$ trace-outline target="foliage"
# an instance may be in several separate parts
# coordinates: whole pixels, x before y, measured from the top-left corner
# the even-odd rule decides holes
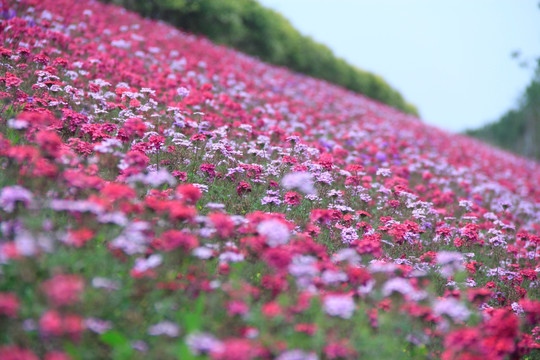
[[[498,121],[486,125],[478,129],[467,130],[466,134],[470,135],[522,155],[540,160],[540,59],[539,59],[534,77],[523,93],[517,107],[506,112]]]
[[[538,276],[540,253],[540,166],[465,137],[449,134],[423,124],[418,119],[334,85],[273,66],[115,6],[71,0],[9,0],[0,15],[0,359],[183,359],[243,360],[262,359],[495,359],[538,358],[540,345],[540,290]]]
[[[352,91],[357,92],[411,114],[419,115],[415,106],[405,101],[400,93],[378,76],[359,69],[336,57],[329,48],[300,33],[279,13],[264,7],[255,0],[105,0],[138,12],[144,16],[162,20],[196,34],[201,34],[218,43],[227,45],[270,63],[287,67],[295,71],[340,85]]]

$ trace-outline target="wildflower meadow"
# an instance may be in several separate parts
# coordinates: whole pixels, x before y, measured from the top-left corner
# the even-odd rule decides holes
[[[450,134],[422,123],[419,119],[339,87],[277,67],[158,22],[145,19],[122,8],[93,1],[55,0],[2,0],[0,18],[0,360],[131,359],[308,360],[325,359],[540,359],[540,165],[464,136]]]

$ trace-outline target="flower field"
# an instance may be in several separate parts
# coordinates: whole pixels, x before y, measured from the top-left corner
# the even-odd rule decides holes
[[[157,22],[144,19],[121,8],[92,1],[44,0],[3,0],[0,27],[0,359],[219,359],[223,360],[264,359],[540,359],[540,165],[473,140],[430,127],[415,118],[328,83],[289,72]]]

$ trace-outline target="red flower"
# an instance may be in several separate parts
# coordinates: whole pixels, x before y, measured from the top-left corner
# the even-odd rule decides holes
[[[299,205],[301,202],[302,198],[300,194],[296,192],[292,191],[290,191],[285,194],[285,202],[290,205],[295,206]]]
[[[228,302],[226,307],[229,316],[240,315],[248,314],[246,313],[249,311],[249,307],[242,301],[237,300],[233,300],[233,301]]]
[[[110,200],[115,201],[122,199],[131,199],[135,198],[137,194],[134,189],[129,186],[125,184],[115,183],[109,183],[102,188],[100,193]]]
[[[19,301],[17,297],[14,293],[0,292],[0,315],[4,315],[10,317],[15,318],[20,305]]]
[[[214,178],[216,174],[215,169],[215,165],[211,164],[201,164],[200,169],[201,171],[205,173],[210,177]]]
[[[269,318],[273,318],[282,314],[282,310],[281,306],[278,303],[274,302],[268,302],[262,306],[261,311],[263,315]]]
[[[299,323],[294,326],[295,331],[300,332],[306,333],[307,335],[312,336],[314,335],[317,329],[317,327],[315,324],[309,323]]]
[[[180,181],[186,181],[187,179],[187,173],[185,172],[175,170],[175,171],[172,172],[172,175],[176,177]]]
[[[292,256],[289,251],[278,247],[274,248],[269,248],[265,250],[262,257],[267,264],[277,269],[286,269],[292,260]]]
[[[76,315],[66,315],[63,320],[63,328],[65,332],[71,339],[75,341],[79,340],[82,333],[84,329],[84,321],[80,316]]]
[[[57,275],[43,283],[43,289],[49,299],[58,306],[70,305],[73,304],[79,300],[80,295],[84,289],[84,282],[78,275]]]
[[[71,245],[75,246],[76,247],[82,247],[83,245],[94,237],[94,233],[93,231],[86,228],[80,228],[82,229],[74,230],[69,230],[68,233],[66,242]]]
[[[142,137],[144,134],[146,130],[146,126],[143,121],[139,118],[129,118],[124,124],[123,129],[125,133],[128,137],[135,136]]]
[[[230,237],[234,232],[234,223],[231,218],[231,217],[225,214],[221,213],[213,213],[209,215],[210,222],[212,222],[219,236],[224,239]]]
[[[0,359],[5,360],[40,360],[32,351],[13,345],[5,345],[0,347]]]
[[[202,194],[201,190],[197,187],[191,184],[183,184],[176,187],[176,193],[179,197],[181,199],[185,202],[191,204],[195,204],[201,198]]]
[[[245,339],[233,339],[235,338],[224,341],[223,346],[212,352],[211,355],[212,358],[218,360],[249,360],[257,358],[262,354],[262,349],[255,345],[249,340]]]
[[[13,87],[17,88],[21,85],[23,81],[15,75],[9,72],[6,72],[5,77],[0,77],[0,82],[5,82],[7,88]]]
[[[249,183],[241,181],[237,187],[236,189],[238,196],[241,196],[246,193],[251,192],[252,188],[252,187]]]
[[[347,340],[343,340],[338,342],[331,342],[326,345],[323,350],[326,358],[331,359],[347,359],[356,358],[357,354],[355,350],[351,347]]]
[[[56,310],[51,310],[44,313],[41,318],[39,323],[41,331],[47,335],[60,336],[64,333],[62,320],[61,316]]]
[[[382,250],[380,236],[381,235],[375,234],[373,235],[367,235],[360,239],[353,242],[354,245],[356,245],[356,249],[359,254],[369,254],[375,257],[380,257],[382,254]]]
[[[199,245],[198,239],[194,236],[185,232],[177,230],[168,230],[163,233],[159,239],[157,248],[167,251],[171,251],[177,248],[182,248],[185,252],[189,251],[193,249]]]
[[[45,356],[44,360],[71,360],[71,357],[67,354],[63,352],[55,351],[53,352],[48,352]]]

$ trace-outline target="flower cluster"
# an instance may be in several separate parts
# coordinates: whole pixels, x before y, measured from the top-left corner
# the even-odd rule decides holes
[[[469,139],[432,128],[413,117],[333,85],[278,68],[158,22],[145,19],[116,6],[94,2],[62,0],[4,0],[0,17],[0,359],[158,358],[263,359],[316,359],[399,358],[490,359],[518,358],[539,350],[540,165]]]

